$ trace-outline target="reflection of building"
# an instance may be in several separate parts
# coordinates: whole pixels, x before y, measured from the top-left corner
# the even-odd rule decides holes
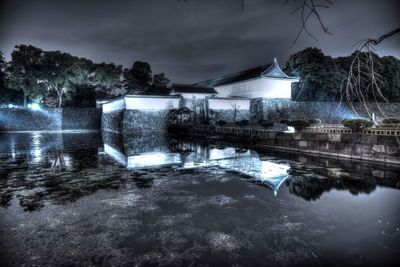
[[[178,168],[185,169],[212,166],[216,166],[243,174],[250,177],[255,181],[268,186],[276,193],[283,182],[288,176],[287,173],[289,166],[285,164],[281,164],[260,160],[258,153],[250,150],[242,150],[231,147],[226,147],[204,146],[197,144],[180,140],[171,140],[164,138],[155,138],[155,136],[136,136],[124,139],[121,135],[108,132],[103,132],[104,148],[104,152],[128,169],[136,169],[152,167],[174,166]],[[151,145],[151,140],[158,140]]]

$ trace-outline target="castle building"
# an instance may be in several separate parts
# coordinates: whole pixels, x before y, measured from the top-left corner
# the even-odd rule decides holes
[[[273,63],[239,72],[226,75],[194,84],[195,86],[210,87],[214,88],[218,93],[217,97],[228,97],[253,98],[291,98],[291,83],[299,81],[299,78],[286,75],[279,66],[275,57]]]

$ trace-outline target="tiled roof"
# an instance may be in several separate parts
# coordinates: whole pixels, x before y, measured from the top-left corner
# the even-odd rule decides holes
[[[196,86],[206,86],[215,87],[253,79],[257,78],[266,77],[274,78],[283,79],[297,80],[297,77],[291,77],[285,74],[280,68],[275,58],[273,63],[253,68],[243,71],[235,73],[222,76],[212,79],[197,83],[193,84]]]
[[[188,93],[207,94],[218,94],[213,87],[201,86],[192,85],[182,84],[174,84],[173,87],[173,92],[176,93]]]

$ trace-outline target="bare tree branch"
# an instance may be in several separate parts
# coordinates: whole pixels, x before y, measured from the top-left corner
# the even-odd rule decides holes
[[[312,17],[316,18],[321,28],[325,34],[333,35],[332,34],[323,22],[320,13],[320,9],[326,9],[330,8],[333,4],[330,0],[325,0],[324,3],[320,3],[315,0],[303,0],[300,5],[291,11],[290,14],[291,15],[298,13],[300,13],[301,21],[301,27],[296,37],[292,43],[290,47],[294,46],[302,34],[305,33],[314,40],[318,41],[318,39],[308,30],[307,26],[310,18]],[[283,3],[286,5],[290,2],[287,0]],[[298,0],[291,0],[297,4]]]

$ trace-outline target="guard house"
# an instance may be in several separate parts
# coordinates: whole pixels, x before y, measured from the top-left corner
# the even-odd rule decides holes
[[[284,98],[291,99],[291,83],[300,81],[298,77],[292,77],[285,74],[279,66],[276,58],[274,58],[273,63],[239,72],[226,75],[194,84],[195,86],[212,87],[218,92],[218,97],[224,97],[259,98]]]
[[[207,116],[208,104],[207,98],[213,97],[219,93],[212,87],[199,86],[184,84],[174,84],[172,90],[171,95],[180,96],[180,108],[186,107],[195,112],[194,115],[199,118],[204,118]]]

